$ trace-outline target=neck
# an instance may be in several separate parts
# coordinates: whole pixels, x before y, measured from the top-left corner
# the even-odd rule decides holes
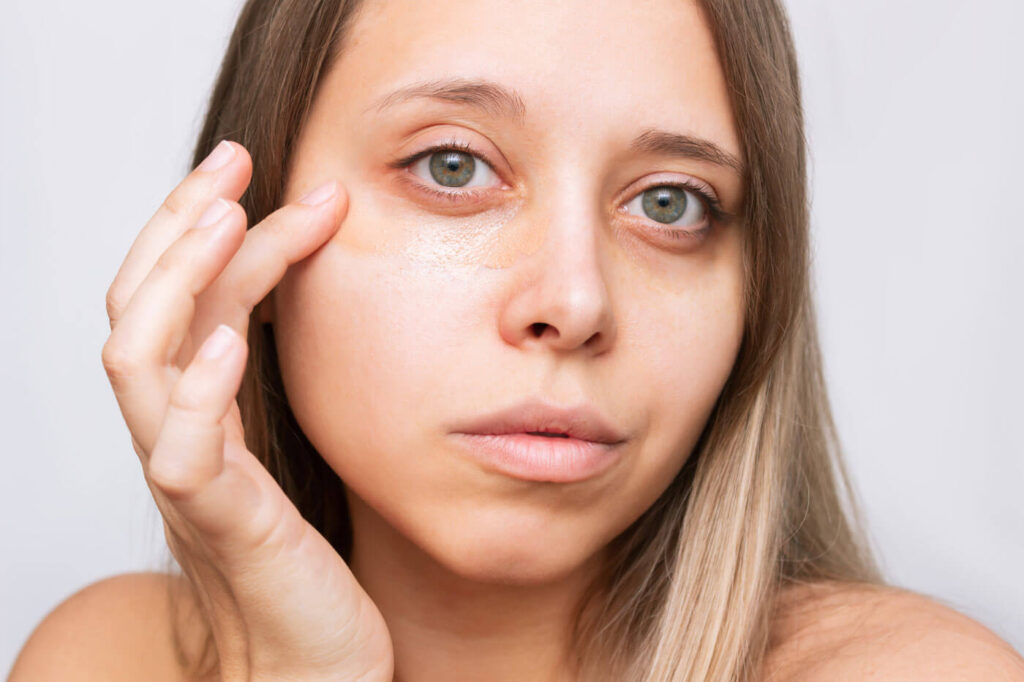
[[[567,682],[575,679],[569,647],[569,633],[576,607],[599,566],[600,555],[559,579],[541,583],[533,582],[488,581],[480,576],[467,577],[453,572],[399,532],[349,489],[347,494],[353,531],[353,545],[349,565],[358,581],[377,606],[388,625],[394,646],[396,682],[437,682],[457,679],[520,682],[527,679],[542,682]]]

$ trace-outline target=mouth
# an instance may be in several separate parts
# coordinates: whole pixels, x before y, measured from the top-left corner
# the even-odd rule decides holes
[[[452,434],[467,454],[491,472],[523,480],[568,483],[596,477],[621,458],[621,445],[628,437],[608,421],[595,409],[587,405],[565,408],[533,400],[482,417],[455,427]]]

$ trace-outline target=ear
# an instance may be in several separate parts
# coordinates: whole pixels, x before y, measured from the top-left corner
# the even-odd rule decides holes
[[[256,309],[257,320],[261,324],[274,324],[274,289],[268,295],[257,304]]]

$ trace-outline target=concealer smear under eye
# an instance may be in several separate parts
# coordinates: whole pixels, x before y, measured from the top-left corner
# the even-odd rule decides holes
[[[387,229],[380,229],[372,239],[343,239],[345,248],[415,263],[422,267],[460,278],[470,277],[477,268],[502,269],[510,267],[521,258],[528,256],[540,248],[544,235],[524,224],[513,221],[523,203],[521,200],[468,216],[432,215],[426,212],[397,210],[393,206],[380,208],[373,220],[379,226],[387,224]]]

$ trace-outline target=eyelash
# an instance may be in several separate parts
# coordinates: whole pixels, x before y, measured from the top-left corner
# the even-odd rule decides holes
[[[700,240],[717,224],[730,222],[734,216],[724,210],[719,200],[711,194],[703,187],[691,181],[680,180],[678,181],[658,183],[640,189],[638,194],[657,187],[677,187],[695,194],[701,201],[709,218],[706,227],[695,230],[658,228],[657,231],[674,239]],[[468,143],[455,139],[442,143],[432,145],[422,150],[389,163],[390,168],[404,169],[424,157],[435,153],[447,151],[460,151],[482,160],[493,169],[495,165],[484,155],[479,153]],[[442,201],[456,206],[475,199],[488,190],[470,190],[459,192],[439,190],[419,182],[409,181],[416,189]]]

